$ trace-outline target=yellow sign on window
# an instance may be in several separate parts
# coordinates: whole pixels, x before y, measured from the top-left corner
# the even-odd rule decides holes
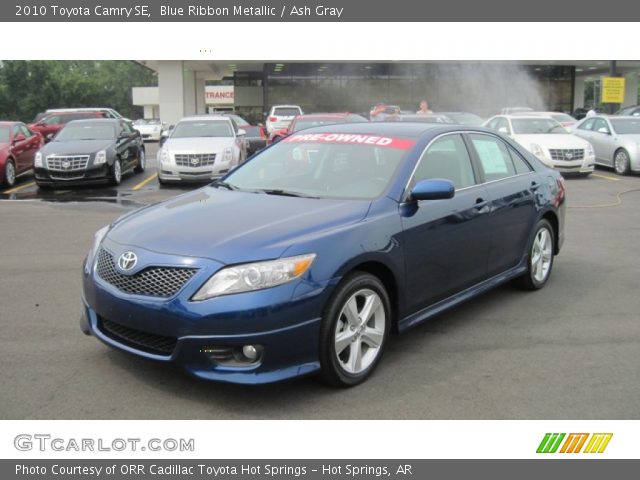
[[[625,92],[625,77],[603,77],[602,82],[602,95],[601,93],[602,103],[615,103],[620,104],[624,102]]]

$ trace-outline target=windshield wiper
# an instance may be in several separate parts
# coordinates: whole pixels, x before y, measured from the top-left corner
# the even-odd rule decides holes
[[[217,181],[219,180],[212,182],[212,186],[218,187],[222,187],[232,191],[235,191],[240,190],[235,186],[223,181]]]
[[[288,196],[292,197],[313,198],[320,198],[320,197],[308,195],[303,193],[288,190],[280,189],[260,189],[256,191],[262,192],[266,194],[273,195]]]

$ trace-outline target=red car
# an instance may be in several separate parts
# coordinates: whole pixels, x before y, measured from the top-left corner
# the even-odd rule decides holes
[[[39,133],[31,131],[23,122],[0,122],[0,183],[10,187],[15,184],[16,177],[32,169],[36,152],[43,146],[44,142],[43,138]]]
[[[268,143],[271,144],[278,141],[295,132],[304,129],[318,126],[343,123],[357,123],[368,122],[368,120],[360,115],[349,113],[317,113],[313,114],[298,115],[290,123],[288,128],[277,130],[272,133],[269,138]]]
[[[67,123],[73,120],[100,118],[105,118],[105,114],[100,111],[76,111],[68,112],[54,112],[46,115],[37,122],[29,125],[31,129],[41,134],[47,141],[60,131]]]

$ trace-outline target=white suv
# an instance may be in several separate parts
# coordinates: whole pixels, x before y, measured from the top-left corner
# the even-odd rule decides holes
[[[158,168],[158,180],[161,185],[171,182],[210,181],[223,175],[246,159],[246,132],[242,129],[237,128],[230,118],[223,116],[210,115],[189,117],[184,118],[177,123],[168,136],[161,139],[161,147],[157,154]]]
[[[304,114],[301,107],[296,105],[277,105],[272,107],[267,118],[266,125],[266,130],[269,135],[275,131],[287,128],[295,116]]]

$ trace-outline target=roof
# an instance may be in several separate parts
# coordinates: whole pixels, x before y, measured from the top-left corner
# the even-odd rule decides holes
[[[121,119],[101,118],[89,118],[85,119],[79,119],[71,121],[66,125],[74,124],[75,125],[83,123],[96,124],[119,124],[121,121]]]
[[[431,133],[434,135],[451,131],[464,131],[468,130],[477,131],[484,131],[496,133],[484,128],[470,127],[455,124],[433,123],[387,122],[364,122],[360,123],[344,123],[321,126],[305,129],[303,133],[349,133],[371,135],[381,135],[414,138],[418,138],[427,133]]]
[[[507,114],[495,115],[500,117],[504,117],[508,119],[528,119],[539,120],[542,118],[547,118],[551,119],[551,117],[547,115],[540,114],[540,112],[535,113],[537,114],[532,113],[522,114]]]
[[[344,118],[352,114],[348,112],[341,112],[337,113],[318,113],[304,114],[296,116],[296,119],[300,119],[302,118],[307,119],[312,118],[310,119],[317,118]]]
[[[0,127],[11,126],[12,126],[16,124],[21,124],[24,122],[16,121],[0,121]]]

